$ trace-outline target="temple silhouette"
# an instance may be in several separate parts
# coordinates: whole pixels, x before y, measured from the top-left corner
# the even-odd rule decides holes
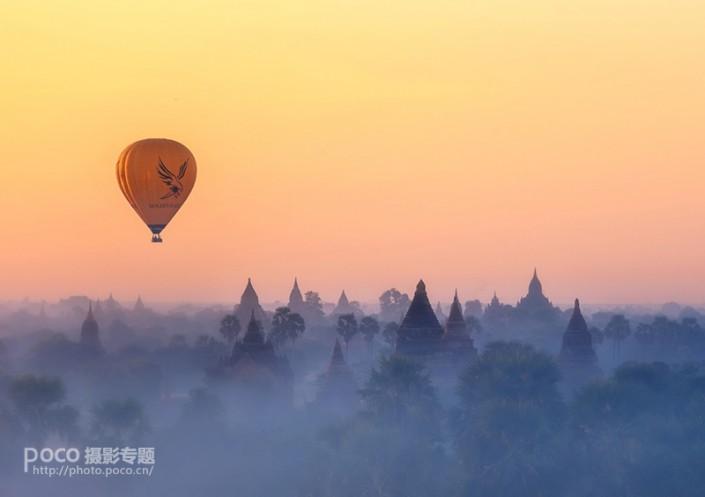
[[[89,300],[89,307],[86,318],[82,324],[80,335],[80,344],[85,347],[98,350],[102,350],[102,345],[99,334],[99,326],[94,316],[91,302]]]
[[[346,363],[340,344],[340,340],[336,338],[333,350],[327,367],[321,378],[318,393],[316,399],[316,403],[318,408],[328,411],[340,412],[342,414],[348,413],[354,410],[357,404],[357,389],[358,387],[352,372]]]
[[[561,349],[557,360],[562,372],[565,385],[569,388],[578,388],[588,381],[600,377],[602,373],[597,362],[597,357],[593,347],[592,338],[585,320],[580,309],[579,301],[576,297],[573,312],[562,338]]]
[[[534,269],[533,276],[529,284],[527,295],[520,299],[516,306],[514,314],[518,318],[526,318],[544,321],[556,321],[560,315],[560,309],[556,308],[543,293],[542,285],[538,277],[536,269]]]
[[[277,354],[273,344],[264,336],[260,323],[256,320],[254,308],[251,312],[246,332],[241,340],[236,341],[231,355],[225,366],[229,378],[234,381],[234,384],[246,392],[252,394],[279,394],[290,402],[293,394],[293,373],[286,357]]]
[[[287,306],[291,312],[299,314],[303,316],[306,314],[306,308],[304,300],[298,284],[297,278],[295,278],[294,284],[292,289],[290,293],[289,300]]]
[[[248,323],[252,315],[256,321],[257,320],[264,329],[267,327],[267,315],[266,313],[260,304],[258,296],[253,286],[250,277],[248,281],[239,303],[235,308],[234,313],[238,320],[241,324]]]
[[[440,323],[430,303],[424,281],[420,280],[416,288],[414,296],[397,332],[395,354],[424,361],[461,363],[477,354],[471,338],[468,333],[461,306],[456,292],[449,317],[444,328]]]

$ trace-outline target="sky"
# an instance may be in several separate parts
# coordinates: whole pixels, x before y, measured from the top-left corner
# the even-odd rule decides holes
[[[0,146],[3,156],[0,244],[0,299],[57,299],[71,294],[133,301],[138,293],[150,301],[236,302],[250,276],[263,301],[286,300],[295,276],[304,290],[318,290],[324,300],[335,301],[343,288],[352,300],[372,301],[391,286],[411,294],[419,277],[425,280],[432,300],[450,301],[456,287],[462,300],[489,300],[495,290],[502,301],[513,303],[525,294],[534,266],[553,302],[624,303],[705,302],[705,196],[705,2],[691,0],[660,2],[621,0],[527,1],[523,0],[406,2],[386,0],[118,1],[68,0],[64,2],[0,0]],[[150,244],[150,233],[121,194],[114,173],[119,152],[135,140],[164,136],[184,143],[198,160],[198,178],[191,196],[163,233],[164,244]]]

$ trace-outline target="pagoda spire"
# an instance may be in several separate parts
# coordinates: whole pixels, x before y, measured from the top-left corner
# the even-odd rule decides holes
[[[260,329],[260,326],[255,317],[254,308],[251,312],[250,319],[245,336],[243,338],[243,343],[254,344],[264,344],[265,340],[263,335]]]

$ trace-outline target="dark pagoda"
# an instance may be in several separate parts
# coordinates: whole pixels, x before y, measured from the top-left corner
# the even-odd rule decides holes
[[[93,313],[91,302],[89,300],[89,309],[86,317],[81,327],[80,344],[85,347],[98,350],[102,350],[102,346],[99,334],[99,327]]]
[[[557,320],[560,314],[560,310],[553,306],[549,299],[543,294],[542,285],[538,277],[535,269],[531,280],[529,286],[527,295],[522,298],[517,304],[515,311],[516,317],[521,318],[530,318],[545,321]]]
[[[344,290],[343,290],[335,307],[333,311],[333,315],[354,314],[356,311],[355,306],[351,305],[348,299]]]
[[[579,300],[575,299],[574,310],[563,336],[561,349],[558,359],[565,381],[572,387],[578,387],[587,381],[600,376],[601,372],[597,363],[597,359],[592,342],[592,337],[579,306]]]
[[[397,332],[395,354],[413,357],[422,358],[434,355],[439,352],[444,331],[437,318],[430,303],[423,280],[420,280],[417,285],[415,294]]]
[[[232,354],[228,362],[228,368],[230,372],[230,377],[234,379],[238,385],[246,387],[251,393],[264,394],[276,392],[284,394],[290,403],[293,390],[293,373],[286,358],[277,355],[272,343],[266,339],[252,309],[247,330],[243,338],[235,344]]]
[[[467,327],[462,311],[462,307],[456,290],[454,298],[446,324],[443,339],[445,352],[450,355],[454,364],[465,362],[478,354],[474,346],[473,341],[468,332]]]
[[[339,412],[342,414],[349,413],[354,413],[355,407],[357,403],[357,385],[352,372],[345,362],[344,356],[338,339],[336,339],[332,354],[327,368],[321,379],[320,386],[316,400],[318,407],[325,410]]]
[[[299,288],[297,278],[295,278],[294,284],[292,290],[291,290],[287,307],[289,308],[291,312],[299,314],[303,316],[306,312],[306,308],[302,294]]]

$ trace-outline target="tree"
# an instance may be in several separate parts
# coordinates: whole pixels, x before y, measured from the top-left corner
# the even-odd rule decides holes
[[[408,308],[410,304],[410,300],[407,294],[403,294],[395,288],[391,288],[383,293],[379,298],[379,302],[381,311],[381,319],[384,321],[395,321],[401,318]]]
[[[226,429],[227,424],[226,419],[226,409],[220,399],[202,388],[190,390],[188,400],[183,407],[180,418],[179,423],[190,429],[196,429],[202,433],[218,433],[222,434]]]
[[[653,344],[655,339],[653,330],[651,325],[647,323],[638,323],[636,329],[634,336],[635,339],[643,345],[648,346]]]
[[[382,336],[385,342],[394,347],[396,343],[397,333],[399,328],[399,324],[395,322],[390,322],[385,325],[382,334]]]
[[[604,332],[595,326],[591,326],[588,330],[591,336],[593,345],[595,346],[603,343],[605,337]]]
[[[378,321],[374,317],[368,316],[362,319],[360,323],[359,330],[363,336],[367,344],[368,353],[371,357],[372,352],[372,348],[374,337],[380,332],[380,327]]]
[[[306,310],[307,315],[307,319],[310,319],[312,321],[317,321],[323,318],[324,316],[322,301],[318,293],[319,292],[309,291],[304,294],[304,303]]]
[[[475,299],[476,300],[467,301],[465,302],[464,311],[464,316],[466,319],[471,316],[477,318],[482,318],[483,308],[482,304],[479,300]]]
[[[391,357],[382,357],[377,368],[372,369],[367,380],[359,393],[364,406],[362,416],[382,426],[411,426],[427,435],[439,435],[441,410],[436,389],[432,384],[431,380],[422,363],[404,357]]]
[[[149,425],[142,404],[131,398],[123,400],[107,400],[91,409],[92,421],[90,435],[101,443],[105,443],[118,446],[139,443],[149,431]]]
[[[194,363],[201,367],[206,367],[217,362],[219,358],[226,356],[231,352],[230,348],[223,342],[218,340],[212,336],[205,334],[201,334],[195,339],[193,350],[193,359]]]
[[[223,317],[220,323],[220,327],[219,332],[225,339],[228,345],[228,348],[231,352],[234,342],[241,331],[241,325],[237,317],[233,314],[228,314]]]
[[[303,317],[297,313],[292,313],[288,307],[279,307],[276,310],[272,320],[271,330],[269,335],[274,344],[278,346],[283,346],[287,341],[291,340],[294,345],[296,340],[305,330],[305,323]]]
[[[180,332],[176,334],[172,335],[168,343],[168,347],[173,348],[187,348],[186,336]]]
[[[469,315],[465,317],[467,332],[472,336],[477,336],[482,334],[483,328],[481,322],[479,318],[473,315]]]
[[[620,353],[621,344],[627,337],[631,335],[631,325],[628,319],[622,314],[616,314],[611,317],[604,330],[604,336],[612,341],[613,345],[613,356],[616,360]]]
[[[352,339],[358,332],[358,324],[354,314],[344,314],[339,316],[336,329],[338,334],[342,337],[345,343],[346,347],[346,357],[348,351],[349,343]]]
[[[72,407],[61,405],[67,393],[60,379],[56,377],[38,376],[30,374],[16,377],[11,380],[8,393],[18,415],[28,426],[28,434],[42,441],[47,434],[54,432],[67,438],[74,437],[77,433],[78,411]]]
[[[562,495],[561,451],[566,449],[563,437],[566,411],[557,387],[560,375],[557,365],[550,355],[537,351],[529,345],[512,342],[490,342],[480,355],[461,371],[456,392],[459,399],[459,407],[452,412],[451,426],[455,436],[456,448],[463,476],[467,477],[466,485],[478,495]]]

